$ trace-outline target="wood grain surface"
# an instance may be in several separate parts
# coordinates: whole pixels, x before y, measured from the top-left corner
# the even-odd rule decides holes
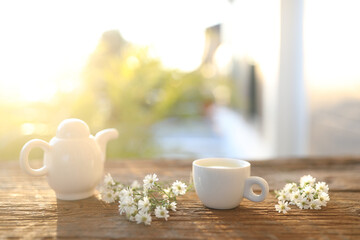
[[[22,172],[17,161],[0,162],[0,239],[51,239],[55,238],[84,239],[201,239],[339,239],[360,239],[360,158],[348,157],[337,158],[284,159],[252,162],[252,175],[260,176],[266,179],[269,183],[271,191],[266,200],[260,203],[255,203],[245,199],[237,208],[230,210],[215,210],[204,207],[193,190],[178,199],[178,211],[170,213],[170,218],[166,221],[154,218],[151,226],[140,225],[127,221],[124,216],[119,216],[117,204],[107,204],[101,201],[97,195],[84,200],[74,201],[65,201],[57,200],[53,191],[49,188],[45,177],[31,177]],[[295,207],[287,214],[277,213],[274,208],[276,200],[272,190],[281,188],[289,181],[298,181],[304,174],[310,174],[320,181],[326,181],[330,187],[330,201],[327,207],[320,210],[301,210]],[[191,169],[191,160],[129,160],[125,161],[107,161],[105,172],[110,172],[116,179],[126,183],[136,180],[141,180],[147,173],[157,173],[161,182],[171,182],[175,180],[190,181]]]

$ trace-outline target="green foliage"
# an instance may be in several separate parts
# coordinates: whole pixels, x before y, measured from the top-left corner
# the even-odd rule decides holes
[[[74,102],[72,110],[74,115],[87,121],[91,127],[98,129],[108,126],[116,127],[120,131],[120,136],[109,156],[126,157],[151,157],[156,155],[160,149],[152,144],[150,131],[153,124],[165,118],[172,117],[190,117],[199,116],[205,103],[210,99],[208,95],[201,91],[204,87],[204,79],[198,71],[185,73],[175,70],[167,70],[163,68],[160,61],[149,56],[149,49],[137,47],[123,42],[119,36],[112,35],[111,39],[104,37],[95,51],[90,58],[83,74],[84,78],[82,91]],[[114,38],[122,44],[114,45]]]
[[[113,127],[119,129],[119,139],[109,142],[108,158],[146,158],[159,156],[161,150],[152,140],[152,134],[151,129],[154,124],[167,118],[184,118],[203,117],[206,108],[214,102],[213,91],[217,86],[224,86],[228,89],[232,89],[227,78],[205,78],[200,69],[192,72],[165,69],[159,60],[152,57],[148,48],[131,45],[124,41],[118,32],[111,31],[104,34],[96,49],[90,57],[83,71],[81,86],[72,92],[58,92],[50,102],[34,103],[28,103],[24,102],[11,105],[0,106],[0,123],[3,127],[0,131],[0,151],[3,159],[17,159],[21,148],[29,139],[40,138],[48,141],[55,135],[58,124],[66,118],[79,118],[88,123],[92,134],[105,128]],[[28,123],[32,131],[27,132],[26,127]],[[42,153],[40,150],[36,157],[41,157]]]

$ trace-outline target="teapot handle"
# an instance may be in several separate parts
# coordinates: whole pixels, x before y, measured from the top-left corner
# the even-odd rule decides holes
[[[34,169],[30,167],[29,162],[29,157],[30,151],[34,148],[38,147],[42,149],[47,153],[50,149],[50,145],[46,142],[42,140],[38,139],[33,139],[26,143],[23,147],[20,154],[20,165],[23,170],[30,175],[35,176],[41,176],[47,174],[48,170],[47,166],[44,164],[41,168],[37,169]]]

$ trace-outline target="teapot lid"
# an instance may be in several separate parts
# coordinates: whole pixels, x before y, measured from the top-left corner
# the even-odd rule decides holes
[[[88,125],[83,121],[79,119],[71,118],[72,119],[67,119],[62,121],[58,127],[56,135],[57,136],[55,137],[68,139],[73,138],[88,138],[90,134],[90,131]]]

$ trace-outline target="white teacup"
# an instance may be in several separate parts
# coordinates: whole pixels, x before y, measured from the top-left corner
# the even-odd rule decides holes
[[[193,161],[193,177],[196,193],[205,206],[216,209],[231,209],[238,206],[244,197],[252,201],[257,202],[263,201],[266,197],[269,191],[268,183],[262,178],[258,177],[250,176],[250,163],[243,160],[224,158],[206,158]],[[261,189],[261,194],[257,195],[253,192],[252,187],[254,184],[259,185]]]

